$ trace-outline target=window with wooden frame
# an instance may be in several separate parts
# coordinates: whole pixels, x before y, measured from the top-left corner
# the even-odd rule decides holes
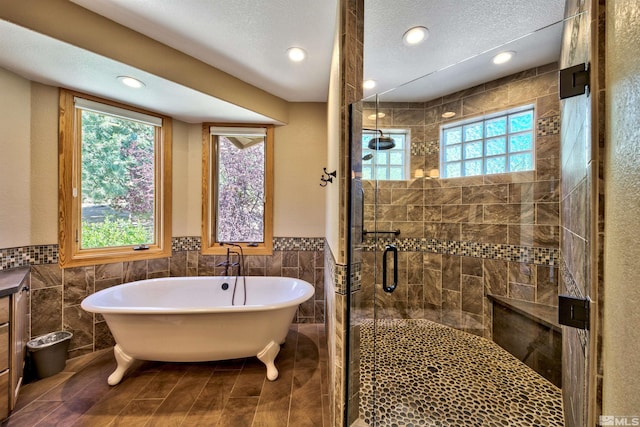
[[[165,257],[171,256],[171,144],[172,123],[171,118],[96,97],[61,89],[59,108],[59,260],[61,267],[68,267]]]
[[[242,246],[244,254],[255,255],[272,254],[273,223],[273,125],[243,124],[204,124],[203,129],[203,183],[202,204],[203,210],[202,233],[202,254],[225,254],[227,249],[222,243],[232,243]]]

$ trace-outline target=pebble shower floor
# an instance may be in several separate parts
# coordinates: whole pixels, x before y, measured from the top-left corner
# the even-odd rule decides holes
[[[385,320],[377,320],[376,332],[372,320],[363,321],[361,325],[360,419],[372,427],[413,427],[418,426],[467,427],[485,426],[516,427],[540,426],[559,427],[564,426],[561,390],[532,370],[492,341],[425,320]],[[375,391],[373,381],[374,361],[374,337],[376,342]],[[375,413],[375,424],[372,418]]]

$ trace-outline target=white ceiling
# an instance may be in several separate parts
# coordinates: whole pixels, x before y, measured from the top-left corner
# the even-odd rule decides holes
[[[327,101],[328,79],[336,14],[336,0],[134,0],[71,0],[79,5],[218,68],[268,92],[289,101]],[[293,46],[301,47],[307,51],[307,60],[302,63],[292,63],[287,58],[286,50]]]
[[[501,77],[559,60],[562,31],[562,23],[554,25],[563,19],[565,0],[392,0],[365,0],[365,20],[364,79],[375,79],[379,83],[374,89],[365,91],[365,96],[389,91],[409,82],[413,83],[385,95],[384,100],[424,101]],[[402,41],[402,35],[408,29],[415,26],[423,26],[429,28],[429,38],[417,46],[405,46]],[[497,52],[514,49],[516,56],[509,63],[498,66],[492,64],[491,59]]]
[[[54,86],[64,87],[100,96],[166,114],[186,122],[199,123],[207,121],[257,123],[272,123],[272,119],[173,82],[121,63],[10,23],[0,19],[0,66],[34,81]],[[141,90],[133,90],[119,83],[115,78],[122,75],[136,76],[147,85]]]
[[[394,99],[426,100],[491,79],[557,60],[559,56],[561,24],[535,32],[563,19],[564,0],[394,0],[365,0],[365,29],[364,78],[377,80],[378,86],[364,95],[387,91],[424,75],[431,76],[392,92]],[[198,59],[287,101],[326,102],[336,16],[336,0],[71,0],[77,4]],[[198,122],[211,120],[267,122],[271,119],[172,82],[0,20],[0,66],[33,80],[77,89],[160,111],[188,122]],[[402,42],[402,33],[416,24],[430,29],[430,37],[419,46],[407,47]],[[503,49],[518,51],[514,61],[498,69],[486,58],[501,49],[495,48],[518,38],[515,45]],[[132,92],[120,87],[114,76],[135,72],[148,84],[144,91]],[[286,56],[286,49],[292,46],[302,47],[309,55],[303,63],[291,63]]]

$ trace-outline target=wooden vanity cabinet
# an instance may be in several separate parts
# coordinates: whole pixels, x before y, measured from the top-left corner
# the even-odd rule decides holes
[[[10,392],[9,388],[11,372],[9,368],[10,354],[10,306],[10,296],[0,297],[0,419],[6,418],[10,411]]]
[[[11,368],[10,389],[11,393],[10,402],[10,411],[14,408],[16,403],[19,390],[23,380],[26,355],[26,346],[29,338],[28,319],[29,295],[29,284],[27,278],[18,291],[11,296],[12,300],[11,308],[12,312],[11,320],[10,324],[11,328]]]
[[[18,269],[0,272],[0,420],[6,419],[15,405],[19,389],[22,383],[24,369],[26,346],[28,339],[28,315],[29,269]]]

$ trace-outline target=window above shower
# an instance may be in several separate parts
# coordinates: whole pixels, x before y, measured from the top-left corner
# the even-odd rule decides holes
[[[410,175],[409,169],[410,165],[410,133],[408,129],[382,129],[383,134],[393,139],[395,146],[389,149],[383,149],[377,150],[369,148],[369,141],[378,136],[378,132],[371,130],[362,130],[362,152],[363,156],[362,169],[362,179],[367,180],[404,180],[409,179]]]
[[[441,168],[440,173],[442,178],[452,178],[529,171],[534,169],[534,154],[535,150],[534,127],[534,120],[535,114],[533,105],[528,105],[472,119],[451,123],[441,126],[440,137]]]

